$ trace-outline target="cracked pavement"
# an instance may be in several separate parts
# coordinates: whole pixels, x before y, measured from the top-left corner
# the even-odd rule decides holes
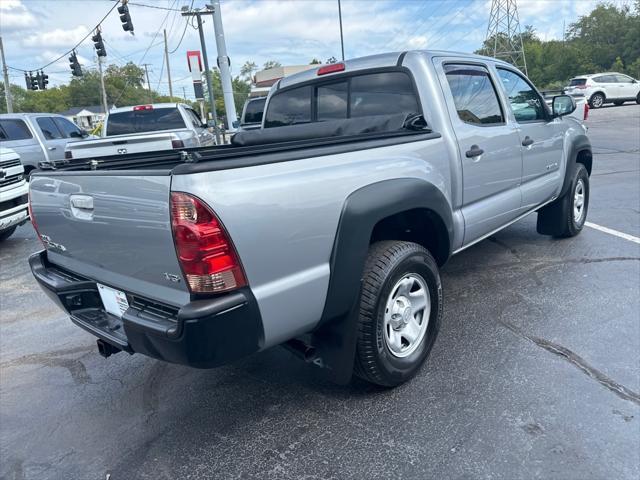
[[[93,337],[74,326],[38,288],[29,271],[26,256],[40,248],[30,225],[23,226],[0,249],[0,479],[113,479],[298,479],[481,478],[504,479],[636,479],[640,477],[640,245],[590,228],[574,239],[558,241],[535,234],[535,216],[531,216],[452,258],[442,271],[446,309],[441,332],[428,362],[412,382],[390,391],[355,381],[347,386],[332,385],[316,367],[304,364],[282,349],[274,349],[216,370],[196,370],[120,353],[105,360],[98,355]],[[628,104],[592,111],[588,123],[595,154],[588,221],[640,237],[640,106]]]

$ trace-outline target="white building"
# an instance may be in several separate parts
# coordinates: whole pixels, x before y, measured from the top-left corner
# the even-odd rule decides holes
[[[64,112],[59,113],[73,122],[81,128],[86,129],[92,129],[99,123],[103,121],[105,117],[105,113],[102,105],[94,105],[96,106],[80,107],[73,107]]]

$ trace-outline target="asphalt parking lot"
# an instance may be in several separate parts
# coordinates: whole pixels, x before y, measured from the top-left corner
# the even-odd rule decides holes
[[[0,478],[12,479],[123,479],[227,478],[286,479],[489,478],[636,479],[640,477],[640,244],[588,226],[577,238],[560,241],[537,235],[533,215],[451,259],[442,272],[446,306],[442,330],[428,362],[414,381],[390,391],[355,381],[347,386],[332,385],[321,372],[276,348],[217,370],[195,370],[122,353],[105,360],[98,355],[93,337],[74,326],[39,289],[28,270],[27,256],[41,247],[29,224],[0,246]],[[588,222],[636,237],[640,236],[640,105],[629,104],[592,111],[588,124],[595,154]]]

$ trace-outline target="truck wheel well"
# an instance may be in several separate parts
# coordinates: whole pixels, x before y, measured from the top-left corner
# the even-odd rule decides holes
[[[589,150],[581,150],[577,155],[576,159],[576,163],[580,163],[584,165],[590,177],[592,169],[592,152]]]
[[[370,244],[384,240],[397,240],[410,241],[422,245],[432,254],[439,266],[443,265],[449,257],[449,243],[448,232],[442,219],[433,210],[418,208],[400,212],[382,219],[374,226],[370,240]]]

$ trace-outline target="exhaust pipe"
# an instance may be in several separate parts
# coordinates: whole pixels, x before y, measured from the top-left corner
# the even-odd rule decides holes
[[[98,338],[97,343],[99,354],[105,358],[107,358],[113,354],[121,352],[122,350]]]
[[[297,339],[292,339],[282,344],[283,348],[284,347],[296,356],[302,359],[308,363],[313,363],[316,359],[316,351],[315,347],[307,344],[301,340]]]

